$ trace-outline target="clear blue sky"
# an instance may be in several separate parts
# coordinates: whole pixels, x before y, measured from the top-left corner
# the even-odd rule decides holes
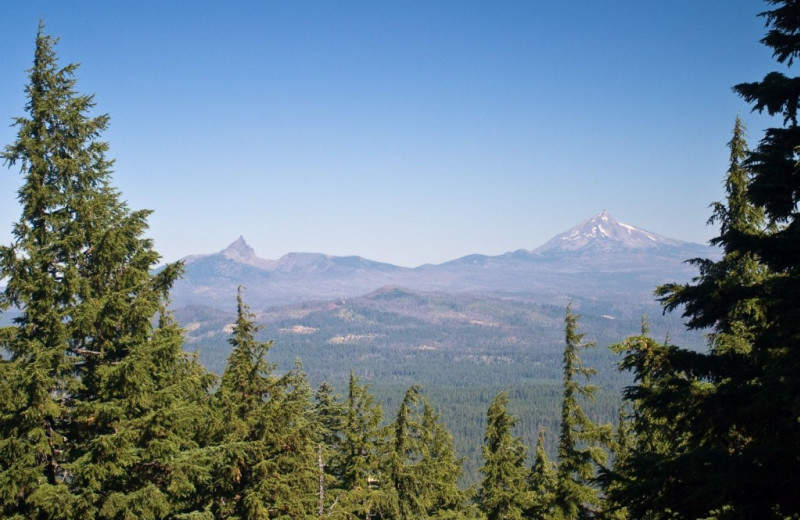
[[[624,222],[675,238],[704,243],[716,230],[706,227],[710,202],[723,198],[722,179],[727,166],[727,143],[737,113],[746,120],[753,145],[770,121],[756,114],[730,90],[735,83],[758,80],[777,67],[762,44],[764,3],[755,0],[595,1],[330,1],[264,2],[140,1],[27,1],[0,5],[0,144],[10,144],[16,135],[10,118],[24,114],[26,71],[31,65],[37,24],[43,18],[48,33],[61,38],[57,51],[63,64],[80,61],[78,90],[96,95],[97,111],[111,114],[110,156],[116,159],[114,182],[133,209],[152,208],[150,233],[165,260],[220,250],[242,234],[261,257],[276,258],[294,250],[360,256],[407,266],[441,262],[472,253],[495,254],[534,247],[604,208]],[[15,193],[21,181],[17,167],[0,169],[0,242],[11,242],[10,226],[20,216]]]

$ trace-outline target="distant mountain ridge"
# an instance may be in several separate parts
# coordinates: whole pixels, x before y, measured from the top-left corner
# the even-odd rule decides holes
[[[195,262],[214,257],[221,257],[232,261],[272,272],[285,272],[283,273],[333,270],[340,269],[372,269],[388,271],[404,269],[391,264],[373,261],[357,256],[348,256],[340,257],[318,253],[303,253],[297,252],[289,253],[277,260],[266,259],[258,257],[252,247],[245,240],[242,235],[225,248],[217,253],[187,256],[183,259],[184,263],[190,265]]]
[[[171,293],[174,306],[202,304],[226,308],[232,305],[237,287],[244,284],[248,289],[248,299],[254,307],[359,296],[388,285],[423,291],[538,294],[549,299],[561,295],[592,296],[633,295],[637,298],[651,300],[654,286],[667,281],[689,281],[696,269],[683,263],[687,259],[697,257],[713,257],[719,253],[713,248],[669,238],[617,221],[605,210],[532,250],[523,249],[495,256],[474,254],[439,264],[407,268],[354,256],[339,257],[317,253],[290,253],[276,260],[260,258],[242,236],[218,253],[188,256],[184,259],[186,270],[184,279],[178,282]]]
[[[240,235],[237,239],[225,248],[217,253],[193,255],[188,256],[182,259],[185,264],[189,264],[215,255],[219,255],[229,260],[262,269],[272,269],[277,262],[273,260],[264,259],[257,256],[254,249],[245,241],[244,237]]]

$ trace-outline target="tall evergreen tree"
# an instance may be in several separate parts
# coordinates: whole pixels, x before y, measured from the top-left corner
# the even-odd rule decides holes
[[[92,97],[75,92],[75,64],[60,68],[54,51],[55,40],[45,34],[40,23],[27,93],[27,117],[16,118],[17,140],[2,153],[7,165],[19,164],[25,181],[18,192],[23,214],[13,230],[14,242],[0,249],[0,277],[9,281],[0,298],[0,306],[15,306],[22,311],[6,344],[10,354],[8,390],[16,399],[2,402],[0,413],[0,508],[6,516],[75,518],[136,516],[160,519],[177,506],[167,494],[169,488],[191,488],[178,468],[182,453],[199,445],[194,435],[211,378],[181,351],[180,333],[166,314],[154,328],[154,316],[164,311],[167,292],[180,272],[180,265],[168,265],[155,275],[151,272],[160,258],[144,235],[148,211],[130,211],[110,182],[112,162],[105,157],[109,146],[99,139],[108,122],[108,116],[88,116],[94,105]]]
[[[419,479],[425,483],[421,491],[422,500],[427,506],[427,513],[430,518],[446,518],[454,520],[474,518],[478,512],[468,503],[469,495],[459,489],[458,482],[462,475],[463,457],[457,456],[452,435],[441,422],[439,414],[435,412],[428,400],[424,398],[423,405],[420,438],[420,450]]]
[[[772,71],[759,82],[738,84],[734,89],[756,109],[783,116],[783,127],[767,129],[758,145],[744,163],[751,174],[747,196],[755,206],[763,209],[767,222],[767,232],[740,231],[725,238],[726,249],[754,253],[770,272],[770,276],[760,277],[743,295],[736,295],[736,301],[755,302],[762,312],[752,340],[752,358],[758,370],[741,385],[747,398],[748,422],[753,425],[748,431],[741,459],[747,469],[740,474],[759,484],[749,490],[751,501],[734,491],[734,507],[741,511],[771,511],[761,517],[800,515],[800,497],[784,490],[800,487],[800,424],[797,420],[800,415],[800,315],[800,214],[800,168],[797,161],[797,149],[800,144],[800,127],[797,120],[800,94],[795,86],[800,79]],[[773,51],[773,57],[790,68],[800,54],[800,44],[797,35],[800,30],[800,6],[795,0],[768,0],[772,9],[762,13],[769,29],[762,42]],[[721,299],[713,298],[709,303],[720,305]]]
[[[769,272],[755,251],[740,248],[736,243],[737,236],[768,236],[763,208],[755,205],[748,199],[748,183],[751,177],[745,164],[748,152],[743,121],[737,116],[732,137],[728,144],[730,155],[729,167],[725,179],[726,201],[712,203],[713,212],[708,224],[719,223],[720,235],[710,240],[711,244],[723,248],[723,258],[718,261],[696,258],[689,261],[698,266],[700,274],[693,284],[667,284],[657,289],[665,308],[669,311],[684,307],[684,316],[689,317],[688,325],[692,328],[713,327],[710,338],[711,354],[749,354],[756,331],[764,327],[765,310],[763,302],[753,292],[757,285],[766,281]],[[709,296],[714,299],[714,305],[710,305]]]
[[[530,487],[532,491],[532,503],[527,515],[529,519],[544,520],[555,518],[555,494],[557,487],[557,466],[548,459],[545,449],[545,429],[540,427],[535,453],[534,463],[530,474]]]
[[[582,365],[578,350],[594,347],[594,343],[583,343],[584,334],[577,331],[578,317],[572,311],[571,304],[567,307],[565,320],[564,382],[558,454],[558,462],[556,504],[561,516],[566,519],[580,519],[595,516],[601,507],[597,489],[591,483],[597,469],[605,464],[606,458],[605,446],[609,443],[610,425],[597,425],[586,415],[579,399],[592,400],[596,391],[596,386],[581,383],[578,378],[590,379],[597,371]]]
[[[394,433],[388,455],[387,472],[391,479],[392,486],[397,496],[398,518],[412,518],[422,516],[428,504],[420,503],[420,488],[422,483],[418,479],[415,469],[420,457],[418,442],[420,425],[413,416],[413,410],[420,400],[419,387],[413,386],[407,390],[392,427]]]
[[[613,460],[613,468],[620,468],[625,466],[627,458],[633,451],[635,447],[635,438],[630,418],[624,405],[619,408],[617,427],[609,450]],[[618,520],[627,520],[629,517],[628,510],[625,502],[615,502],[612,498],[615,494],[613,488],[617,483],[608,481],[609,470],[607,467],[601,469],[598,481],[604,488],[605,496],[605,502],[604,506],[606,518]],[[609,483],[612,489],[605,488],[606,483]]]
[[[452,518],[459,518],[467,514],[466,498],[458,488],[458,480],[462,472],[461,467],[462,461],[456,457],[451,436],[440,422],[430,403],[420,393],[418,387],[411,387],[405,394],[393,426],[394,432],[388,462],[388,469],[397,498],[398,518],[409,519],[440,518],[442,514]]]
[[[620,409],[619,422],[616,437],[611,445],[611,452],[614,457],[613,468],[602,468],[599,480],[607,496],[606,510],[609,518],[626,518],[629,509],[635,512],[633,518],[649,518],[647,511],[640,508],[640,503],[654,500],[657,490],[652,489],[653,482],[643,476],[654,469],[667,466],[666,459],[678,452],[685,443],[685,436],[676,425],[686,420],[682,412],[684,401],[678,402],[671,420],[666,420],[663,413],[653,411],[646,403],[648,394],[662,388],[676,388],[662,376],[670,355],[674,348],[657,342],[650,337],[646,321],[643,317],[641,333],[611,347],[614,351],[625,355],[620,365],[620,370],[636,370],[636,385],[625,389],[624,396],[632,406],[632,415],[630,419],[624,414],[624,407]],[[674,513],[665,505],[661,511],[667,519]]]
[[[528,471],[526,467],[527,450],[519,437],[514,437],[513,430],[516,424],[516,418],[507,412],[508,394],[504,392],[497,395],[490,405],[487,414],[487,426],[483,448],[484,466],[480,469],[483,476],[478,498],[479,506],[489,520],[512,520],[524,518],[525,512],[530,506],[531,494],[528,485]]]
[[[313,415],[316,428],[318,477],[318,515],[322,517],[335,501],[337,491],[341,489],[341,481],[343,472],[344,436],[345,421],[347,416],[345,406],[340,400],[340,396],[334,393],[333,387],[328,382],[323,382],[319,387],[315,395]]]
[[[228,342],[233,346],[216,396],[219,412],[222,419],[215,450],[220,455],[216,460],[215,483],[209,494],[215,501],[211,508],[217,518],[242,518],[252,519],[297,518],[311,516],[317,509],[317,453],[310,407],[311,393],[300,367],[280,377],[273,375],[274,366],[267,361],[267,354],[273,343],[255,340],[260,327],[254,323],[254,316],[243,302],[241,288],[237,297],[237,319]]]
[[[220,454],[215,472],[215,483],[211,493],[215,501],[214,508],[215,516],[222,518],[269,518],[267,505],[264,498],[253,492],[253,487],[258,485],[254,467],[259,461],[268,456],[263,445],[260,428],[265,421],[265,403],[276,390],[276,379],[272,373],[275,367],[267,361],[267,354],[273,343],[257,341],[255,335],[260,328],[253,321],[254,317],[243,300],[241,286],[237,295],[237,318],[228,341],[232,348],[216,396],[220,419],[216,441]]]
[[[318,516],[318,455],[311,401],[311,391],[305,374],[299,365],[278,379],[278,389],[267,403],[265,421],[261,427],[268,457],[258,462],[255,469],[258,480],[257,489],[261,496],[268,497],[269,509],[269,518],[285,520]]]
[[[720,224],[720,235],[711,241],[724,251],[720,261],[694,259],[701,273],[691,284],[662,286],[658,291],[668,311],[682,306],[690,328],[710,329],[709,351],[700,353],[658,344],[644,337],[626,343],[623,366],[634,371],[637,384],[625,392],[634,405],[635,447],[615,470],[618,479],[609,493],[616,502],[626,502],[633,517],[672,518],[783,518],[800,514],[800,501],[784,491],[798,484],[798,449],[800,402],[793,397],[800,391],[793,375],[800,366],[795,295],[799,280],[795,260],[787,261],[795,215],[779,211],[791,197],[794,162],[790,136],[797,133],[792,104],[796,104],[773,72],[760,84],[741,84],[736,89],[751,101],[775,114],[784,109],[788,129],[770,129],[755,152],[747,154],[742,123],[737,119],[730,144],[730,166],[726,176],[726,202],[713,204],[712,222]],[[775,1],[784,6],[764,14],[773,28],[764,43],[788,38],[799,28],[797,4]],[[775,56],[788,58],[777,46]],[[775,190],[778,177],[783,183],[781,190]]]
[[[360,519],[377,518],[391,518],[396,512],[396,497],[392,489],[390,476],[383,472],[382,456],[386,449],[387,430],[381,427],[382,413],[380,405],[376,404],[368,386],[360,384],[358,379],[351,370],[348,387],[346,418],[344,431],[341,485],[342,491],[337,498],[337,504],[330,515],[336,518]]]

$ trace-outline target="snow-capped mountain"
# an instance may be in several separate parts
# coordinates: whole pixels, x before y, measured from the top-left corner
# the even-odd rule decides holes
[[[247,287],[248,301],[257,307],[313,300],[361,296],[388,284],[414,290],[453,293],[524,293],[554,296],[565,295],[600,295],[651,300],[653,287],[668,281],[688,281],[696,272],[696,267],[683,263],[687,259],[697,257],[715,257],[719,252],[708,247],[669,238],[617,221],[604,211],[550,240],[532,251],[523,249],[496,256],[474,254],[437,265],[426,265],[411,269],[352,256],[343,257],[314,253],[289,253],[276,260],[263,259],[240,237],[219,253],[185,257],[186,276],[175,284],[171,296],[177,306],[194,304],[228,306],[234,301],[237,288],[242,285]]]
[[[668,247],[682,247],[691,244],[673,239],[623,223],[614,218],[604,209],[602,212],[586,220],[564,232],[554,237],[541,246],[532,251],[536,254],[544,254],[560,252],[574,252],[583,250],[606,251],[616,251],[646,249],[654,249]]]

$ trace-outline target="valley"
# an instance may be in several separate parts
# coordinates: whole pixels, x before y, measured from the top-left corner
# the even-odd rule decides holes
[[[645,315],[653,337],[695,349],[705,348],[702,333],[686,331],[679,314],[664,314],[652,294],[656,285],[670,281],[689,281],[695,269],[683,263],[687,258],[717,254],[712,248],[670,239],[618,222],[604,212],[564,232],[537,249],[512,252],[495,257],[473,255],[441,264],[409,269],[359,258],[294,253],[277,260],[260,259],[241,237],[219,253],[186,257],[186,273],[172,291],[173,311],[185,331],[185,350],[195,351],[203,365],[220,374],[231,348],[227,341],[235,313],[235,295],[239,286],[262,328],[257,337],[275,341],[267,357],[281,372],[292,369],[299,360],[313,387],[325,381],[343,393],[351,370],[370,387],[384,407],[387,421],[407,387],[421,385],[454,435],[456,445],[465,457],[465,483],[475,482],[480,464],[479,448],[485,426],[486,407],[497,392],[509,390],[513,412],[520,416],[519,434],[533,447],[539,426],[553,433],[547,440],[548,451],[554,453],[560,400],[564,338],[564,310],[570,301],[580,316],[580,328],[597,347],[586,352],[583,362],[599,371],[593,381],[602,389],[591,411],[598,420],[614,420],[622,387],[630,383],[629,375],[616,370],[618,359],[607,347],[639,332]]]

